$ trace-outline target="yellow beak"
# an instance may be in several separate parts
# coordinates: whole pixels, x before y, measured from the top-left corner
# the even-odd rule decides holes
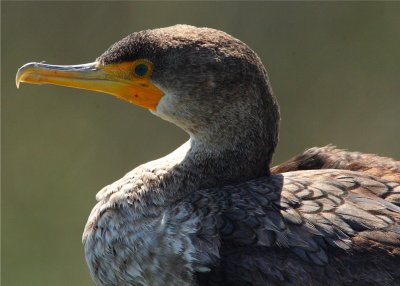
[[[149,77],[144,78],[135,76],[133,72],[135,62],[127,62],[102,66],[97,62],[87,64],[63,66],[59,65],[52,65],[41,63],[30,63],[26,64],[19,69],[16,76],[16,84],[18,88],[21,82],[25,82],[35,84],[51,84],[102,92],[110,94],[134,104],[153,110],[156,110],[158,103],[164,94],[155,84],[150,81]]]

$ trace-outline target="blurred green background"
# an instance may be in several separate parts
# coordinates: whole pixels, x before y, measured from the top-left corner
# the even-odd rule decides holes
[[[261,2],[149,2],[3,2],[1,16],[2,171],[2,286],[37,285],[93,285],[86,268],[80,237],[89,212],[95,203],[94,196],[99,189],[117,179],[137,165],[168,153],[187,139],[187,135],[174,126],[151,115],[148,111],[103,94],[52,86],[23,85],[17,91],[14,78],[18,67],[30,61],[45,61],[55,64],[74,64],[91,62],[114,42],[134,31],[183,23],[222,29],[249,44],[260,56],[267,66],[274,90],[281,104],[282,118],[280,142],[274,162],[278,163],[312,146],[332,143],[344,148],[400,158],[400,2],[338,3]]]

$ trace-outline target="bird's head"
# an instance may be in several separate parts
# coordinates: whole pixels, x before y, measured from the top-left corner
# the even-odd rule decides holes
[[[53,84],[108,93],[134,104],[147,108],[160,117],[174,123],[192,135],[218,133],[223,133],[227,130],[241,127],[244,121],[248,124],[260,124],[265,121],[279,121],[278,108],[269,85],[266,72],[259,58],[248,46],[237,39],[221,31],[184,25],[177,25],[171,27],[149,30],[133,33],[113,45],[94,62],[89,64],[65,66],[50,65],[43,63],[28,63],[19,69],[16,77],[17,87],[21,81],[36,84]],[[273,137],[277,137],[277,123],[273,131]],[[225,125],[221,132],[221,124]]]

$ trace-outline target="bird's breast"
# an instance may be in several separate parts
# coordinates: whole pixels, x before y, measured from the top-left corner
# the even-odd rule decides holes
[[[196,233],[200,224],[198,219],[188,206],[166,205],[164,207],[148,205],[144,208],[140,201],[136,202],[131,201],[131,193],[126,189],[120,188],[120,190],[112,192],[99,201],[90,214],[83,236],[86,259],[92,276],[99,285],[192,285],[192,264],[195,248],[190,238],[192,234]]]

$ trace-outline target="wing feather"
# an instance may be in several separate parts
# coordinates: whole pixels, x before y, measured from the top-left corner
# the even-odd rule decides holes
[[[192,201],[193,208],[202,211],[198,213],[202,222],[214,225],[205,230],[202,227],[193,240],[196,246],[196,239],[212,245],[199,247],[198,251],[211,251],[204,262],[200,260],[202,256],[198,255],[199,259],[198,264],[210,270],[207,277],[230,274],[237,278],[240,273],[248,282],[257,279],[272,281],[278,277],[284,281],[292,279],[289,268],[282,264],[281,268],[271,267],[271,262],[276,263],[283,261],[297,263],[300,272],[306,272],[310,283],[329,276],[336,277],[335,273],[342,270],[358,260],[358,256],[368,260],[364,269],[382,269],[390,272],[390,277],[400,278],[400,269],[387,265],[381,265],[379,261],[400,262],[400,208],[390,201],[397,194],[399,187],[398,182],[391,182],[358,172],[328,169],[323,170],[295,171],[262,178],[233,186],[199,191],[197,195],[208,198]],[[353,280],[355,275],[360,281],[371,282],[365,273],[349,273],[337,281]],[[221,204],[217,207],[204,207],[205,202],[209,204]],[[321,276],[316,275],[318,267],[324,267]],[[256,248],[261,255],[253,256]],[[209,220],[210,215],[218,218],[215,220]],[[247,273],[241,272],[244,266]],[[379,280],[372,281],[378,285]],[[376,257],[371,259],[365,257]]]

